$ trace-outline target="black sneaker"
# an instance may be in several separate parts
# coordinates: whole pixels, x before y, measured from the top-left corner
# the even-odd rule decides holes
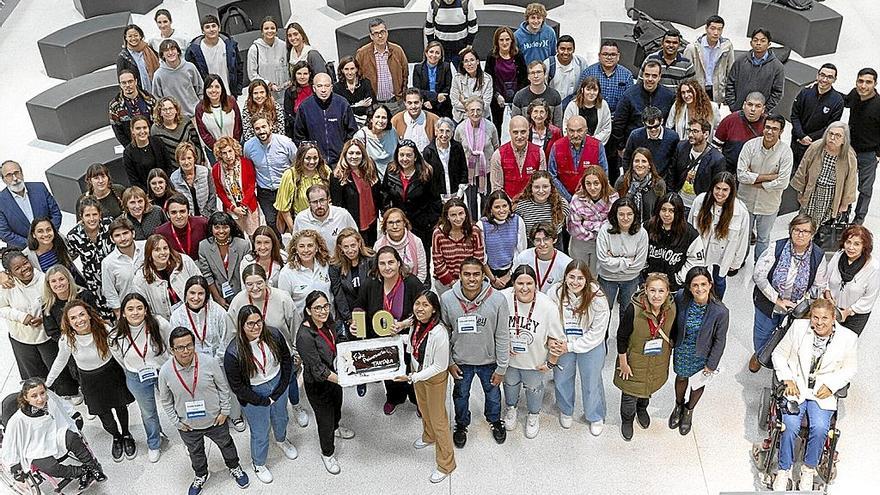
[[[651,423],[650,417],[646,409],[640,409],[636,411],[636,413],[638,422],[641,428],[646,429],[650,426],[650,421]]]
[[[361,385],[357,385],[356,390],[357,390],[357,394],[359,397],[363,397],[366,395],[367,387],[366,389],[366,384],[359,384]]]
[[[115,437],[113,440],[111,452],[112,456],[114,462],[121,462],[123,458],[123,441],[122,437]]]
[[[501,420],[491,423],[491,428],[493,437],[497,444],[503,444],[506,440],[506,431],[504,424]]]
[[[88,468],[96,482],[103,482],[107,480],[107,477],[102,468],[100,464],[96,461],[91,465],[87,466],[87,470]]]
[[[81,492],[85,490],[93,484],[95,480],[92,473],[88,468],[82,467],[80,476],[79,477],[78,491]]]
[[[122,438],[125,456],[129,460],[133,460],[136,456],[137,452],[137,448],[136,444],[131,435],[127,435]]]
[[[631,441],[633,434],[633,423],[630,419],[630,421],[623,421],[621,425],[621,435],[625,441]]]
[[[456,424],[455,429],[453,433],[453,442],[456,448],[462,448],[466,445],[467,439],[467,433],[468,429],[467,426],[460,424]]]

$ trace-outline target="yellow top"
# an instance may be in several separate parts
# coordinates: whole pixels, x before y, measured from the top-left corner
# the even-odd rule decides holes
[[[308,208],[308,200],[306,196],[306,191],[313,185],[321,183],[326,183],[317,172],[309,177],[302,177],[300,181],[298,191],[295,184],[295,179],[294,168],[292,167],[286,170],[282,176],[281,183],[276,195],[274,206],[278,211],[285,212],[291,211],[291,204],[293,210],[291,214],[294,215]]]

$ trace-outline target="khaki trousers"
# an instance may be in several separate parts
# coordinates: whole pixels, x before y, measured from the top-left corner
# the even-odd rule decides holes
[[[437,468],[442,472],[449,474],[455,470],[456,466],[446,403],[448,372],[444,371],[425,381],[418,382],[414,385],[418,406],[422,415],[423,425],[422,440],[427,443],[434,443]]]

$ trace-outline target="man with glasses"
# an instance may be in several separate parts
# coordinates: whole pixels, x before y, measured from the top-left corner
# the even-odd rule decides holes
[[[786,120],[776,113],[767,117],[764,125],[763,136],[749,140],[743,146],[738,160],[737,177],[740,183],[737,193],[738,198],[743,201],[750,213],[750,227],[756,234],[755,257],[756,261],[769,245],[770,235],[780,207],[783,192],[788,186],[792,168],[792,150],[783,144],[780,139]]]
[[[549,107],[552,118],[552,123],[558,127],[562,127],[562,121],[563,109],[561,103],[561,95],[554,89],[547,85],[545,69],[543,62],[539,61],[534,61],[528,64],[528,73],[529,85],[516,93],[512,102],[511,113],[512,116],[526,115],[526,110],[531,102],[539,98],[543,98]]]
[[[296,119],[293,126],[293,140],[298,146],[305,141],[312,141],[316,143],[331,169],[335,167],[344,143],[350,139],[358,129],[354,114],[347,100],[342,96],[334,93],[332,81],[329,75],[325,73],[319,73],[313,77],[313,95],[303,101],[296,113]]]
[[[369,23],[371,43],[365,45],[356,52],[355,59],[360,66],[363,77],[369,80],[376,93],[375,103],[387,105],[393,115],[403,108],[403,98],[408,82],[409,75],[407,57],[401,46],[388,41],[388,32],[385,22],[380,18],[374,18]]]
[[[856,87],[846,97],[846,106],[850,108],[850,112],[848,121],[851,132],[851,145],[857,156],[858,172],[858,189],[859,193],[855,211],[854,223],[859,224],[863,223],[869,209],[877,167],[877,156],[880,151],[880,100],[876,92],[877,72],[872,68],[862,68],[857,75]]]
[[[306,191],[309,208],[298,213],[294,220],[293,231],[297,232],[307,229],[315,230],[322,236],[330,253],[334,252],[338,235],[346,226],[358,231],[358,227],[349,211],[340,207],[331,205],[328,186],[322,183],[310,186]]]
[[[727,38],[722,37],[725,22],[723,18],[717,15],[713,15],[707,18],[705,25],[705,33],[699,37],[685,48],[684,55],[693,62],[695,71],[694,78],[703,85],[711,100],[720,105],[724,103],[724,92],[727,76],[735,60],[735,54],[732,42]]]
[[[4,241],[8,247],[23,249],[27,246],[27,237],[29,233],[31,224],[35,218],[50,218],[56,229],[60,227],[62,218],[60,209],[47,187],[41,182],[25,182],[21,166],[18,162],[11,160],[5,160],[1,167],[3,182],[7,185],[0,193],[0,240]]]
[[[109,123],[118,142],[123,146],[128,146],[132,141],[130,124],[133,117],[144,116],[152,125],[153,110],[156,103],[155,97],[146,91],[139,89],[135,74],[128,70],[123,70],[118,75],[120,90],[119,94],[109,103]]]
[[[722,151],[725,160],[727,172],[736,173],[737,164],[742,147],[746,141],[761,136],[763,132],[765,119],[764,113],[765,109],[765,96],[759,92],[755,92],[748,95],[742,109],[728,115],[718,124],[711,144]]]
[[[711,186],[711,182],[715,175],[725,170],[725,164],[724,157],[718,149],[709,145],[709,138],[712,125],[704,119],[691,119],[688,123],[688,135],[678,145],[665,178],[667,186],[667,191],[678,192],[687,210],[691,208],[696,195],[708,191]]]
[[[511,265],[515,268],[521,265],[527,265],[535,268],[537,289],[544,293],[548,293],[551,288],[555,283],[563,280],[566,268],[572,259],[561,251],[556,249],[558,235],[554,227],[547,223],[539,223],[531,230],[530,239],[534,247],[525,250],[518,254]]]
[[[660,109],[653,106],[646,106],[642,112],[642,120],[643,126],[632,131],[627,140],[623,156],[625,169],[631,166],[632,155],[635,149],[642,147],[649,149],[652,155],[655,167],[658,173],[665,178],[670,164],[673,160],[676,149],[679,142],[679,136],[674,130],[663,126],[664,118]]]
[[[172,358],[165,362],[160,370],[158,380],[158,394],[164,411],[178,432],[188,451],[195,477],[188,491],[189,495],[199,495],[210,475],[204,441],[206,437],[216,444],[231,476],[240,488],[249,487],[249,477],[241,468],[236,447],[230,434],[227,418],[230,413],[232,395],[224,373],[217,360],[209,356],[195,352],[195,338],[192,331],[182,326],[172,330],[169,340]]]
[[[256,173],[257,193],[257,199],[268,226],[275,229],[278,212],[274,205],[283,174],[294,162],[297,152],[297,145],[285,135],[272,133],[271,126],[266,115],[259,114],[253,118],[252,125],[256,135],[246,141],[243,147],[243,155],[252,162]]]
[[[790,120],[792,127],[791,147],[793,154],[794,164],[799,165],[807,148],[813,141],[821,138],[830,124],[841,119],[844,107],[844,96],[833,88],[837,75],[837,69],[834,64],[826,63],[821,66],[818,72],[816,83],[802,89],[796,97],[792,104]]]

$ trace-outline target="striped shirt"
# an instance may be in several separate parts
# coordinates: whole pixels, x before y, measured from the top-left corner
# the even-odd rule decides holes
[[[610,76],[606,75],[602,67],[599,63],[595,63],[586,68],[581,75],[578,84],[578,88],[585,78],[590,77],[594,77],[598,79],[603,100],[607,102],[612,113],[615,112],[616,108],[624,93],[634,84],[633,75],[630,70],[623,66],[618,64]]]
[[[649,55],[645,60],[640,70],[639,79],[641,80],[641,74],[648,60],[655,60],[659,62],[661,66],[661,73],[660,84],[674,91],[676,91],[680,83],[686,80],[695,78],[695,70],[693,62],[679,53],[674,61],[670,64],[665,61],[662,50]]]
[[[463,237],[459,240],[454,240],[440,230],[439,227],[434,229],[432,236],[432,248],[431,252],[435,278],[445,285],[450,285],[460,278],[461,262],[472,256],[484,261],[485,255],[482,233],[477,226],[473,226],[471,239],[467,240]]]
[[[529,200],[521,200],[515,204],[514,212],[524,220],[527,234],[530,240],[532,230],[537,224],[544,223],[552,224],[553,209],[551,203],[548,201],[542,204],[539,204]],[[562,197],[559,198],[562,203],[563,220],[559,223],[555,225],[557,233],[560,233],[565,225],[565,220],[569,214],[569,203]],[[533,245],[529,239],[529,247]]]

